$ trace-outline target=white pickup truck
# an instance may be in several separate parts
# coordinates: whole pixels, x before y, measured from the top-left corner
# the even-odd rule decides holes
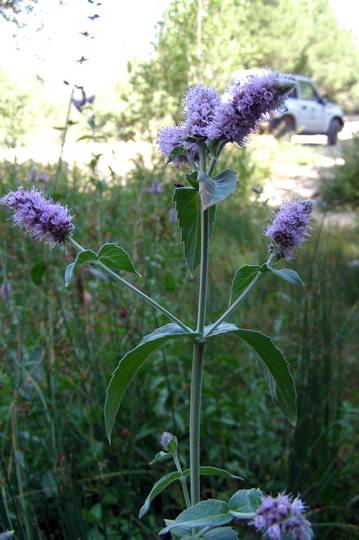
[[[324,134],[328,136],[328,145],[336,145],[338,132],[344,127],[344,115],[342,109],[337,105],[328,101],[325,97],[322,97],[317,88],[308,77],[289,74],[287,76],[291,78],[296,84],[295,88],[290,93],[285,103],[285,110],[272,114],[269,120],[269,129],[278,137],[294,132],[302,134]]]

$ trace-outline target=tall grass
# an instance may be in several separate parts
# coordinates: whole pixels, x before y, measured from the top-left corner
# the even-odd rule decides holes
[[[190,350],[172,345],[148,361],[136,383],[130,388],[115,429],[112,447],[106,442],[101,411],[108,378],[120,356],[156,325],[167,322],[93,269],[82,268],[71,291],[63,287],[63,269],[73,254],[62,249],[50,250],[22,236],[1,220],[1,267],[12,286],[13,294],[0,308],[0,383],[1,387],[0,446],[0,529],[15,529],[18,540],[59,539],[155,539],[155,517],[139,521],[136,513],[158,473],[147,466],[158,446],[158,437],[164,429],[176,432],[186,457],[188,441],[182,436],[186,432],[189,389]],[[351,230],[329,230],[322,225],[295,263],[308,285],[300,291],[267,277],[247,302],[245,318],[239,311],[237,321],[274,335],[278,344],[290,352],[290,359],[299,381],[300,422],[294,434],[272,405],[255,359],[233,338],[225,345],[220,340],[208,357],[205,377],[202,463],[219,461],[245,478],[245,485],[260,484],[273,491],[286,488],[303,491],[313,510],[313,521],[355,524],[356,485],[351,470],[358,461],[353,452],[358,441],[355,429],[358,381],[354,365],[358,324],[358,267],[351,262],[358,257],[356,237]],[[168,220],[173,184],[178,183],[177,172],[168,173],[164,191],[159,197],[142,191],[153,182],[154,172],[138,166],[126,186],[105,184],[94,171],[88,175],[64,168],[54,195],[68,203],[76,216],[77,237],[86,246],[94,249],[107,240],[120,242],[132,253],[144,278],[140,285],[157,293],[159,300],[183,317],[182,309],[195,311],[192,282],[183,262],[178,227]],[[272,212],[264,205],[248,204],[249,191],[245,170],[252,181],[259,174],[243,163],[243,187],[218,213],[216,227],[224,233],[214,237],[209,316],[213,319],[225,306],[234,269],[246,262],[262,261],[267,247],[260,231]],[[3,163],[1,193],[21,182],[27,171]],[[181,492],[175,486],[170,497],[155,499],[154,508],[171,517]],[[328,527],[321,529],[321,538],[349,538],[354,529]],[[209,495],[230,487],[216,479],[204,481],[203,490]],[[163,169],[154,173],[161,182],[166,178]],[[167,470],[167,464],[158,464],[159,469]]]

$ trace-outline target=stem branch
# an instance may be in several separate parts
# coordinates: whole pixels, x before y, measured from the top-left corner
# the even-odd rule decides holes
[[[109,275],[118,283],[132,291],[144,301],[161,312],[187,332],[194,332],[189,328],[181,321],[165,308],[125,279],[120,276],[105,265],[100,261],[96,261],[97,266],[98,266],[105,272]],[[80,252],[84,251],[84,248],[79,244],[71,237],[68,237],[68,241]]]

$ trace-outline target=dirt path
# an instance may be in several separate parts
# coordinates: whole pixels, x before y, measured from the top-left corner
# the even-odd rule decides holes
[[[294,135],[289,143],[278,146],[276,141],[268,142],[275,154],[275,158],[272,164],[272,176],[265,181],[261,197],[261,201],[266,201],[272,206],[277,206],[284,200],[289,200],[297,198],[308,198],[319,201],[319,194],[320,178],[331,175],[333,166],[343,164],[342,151],[343,144],[352,138],[355,133],[359,132],[359,117],[351,117],[346,123],[337,145],[333,147],[327,145],[326,137],[320,135],[314,136]],[[354,223],[355,212],[332,212],[326,216],[327,223],[338,225],[349,225]],[[322,219],[322,215],[317,209],[316,213],[318,218]]]

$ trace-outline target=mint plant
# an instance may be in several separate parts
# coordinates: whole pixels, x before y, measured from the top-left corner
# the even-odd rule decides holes
[[[311,525],[304,516],[305,507],[300,499],[283,493],[275,497],[265,496],[259,488],[241,489],[227,500],[218,499],[200,500],[200,477],[206,475],[236,477],[221,468],[200,465],[200,429],[202,382],[206,350],[219,335],[234,334],[252,349],[265,373],[271,395],[291,424],[295,425],[297,416],[295,386],[288,362],[270,337],[257,330],[240,327],[228,321],[261,279],[270,274],[296,285],[302,285],[302,280],[294,270],[276,266],[279,261],[292,259],[295,251],[308,237],[312,203],[308,201],[286,202],[275,214],[272,222],[263,232],[269,238],[268,259],[258,264],[246,264],[235,272],[230,293],[229,306],[216,322],[208,323],[206,313],[209,272],[209,251],[216,209],[236,188],[237,178],[235,170],[227,169],[215,174],[218,159],[227,144],[234,143],[243,146],[266,114],[281,107],[292,87],[291,80],[270,72],[246,73],[220,97],[214,89],[202,85],[194,86],[188,91],[184,105],[184,120],[180,125],[163,128],[158,135],[159,149],[168,162],[177,167],[186,167],[186,185],[175,187],[174,201],[184,246],[184,255],[189,272],[193,275],[199,266],[198,308],[196,322],[189,325],[125,278],[123,272],[139,275],[129,254],[119,245],[108,242],[95,251],[82,247],[73,237],[74,228],[73,219],[68,209],[36,190],[26,191],[21,187],[2,198],[0,203],[13,211],[13,223],[33,236],[54,246],[68,242],[79,254],[65,269],[65,284],[69,286],[77,270],[84,264],[96,265],[120,285],[127,288],[172,321],[145,336],[136,347],[122,357],[108,384],[104,413],[106,432],[110,442],[120,404],[128,387],[145,361],[157,350],[168,342],[188,340],[192,342],[193,350],[189,422],[190,468],[182,470],[178,440],[172,433],[164,432],[161,438],[162,449],[151,463],[172,459],[176,469],[156,481],[140,511],[140,519],[147,513],[154,498],[175,482],[180,481],[183,494],[184,510],[173,520],[165,519],[165,526],[159,534],[185,539],[230,540],[238,538],[232,522],[242,519],[267,538],[278,539],[310,540],[313,536]]]

